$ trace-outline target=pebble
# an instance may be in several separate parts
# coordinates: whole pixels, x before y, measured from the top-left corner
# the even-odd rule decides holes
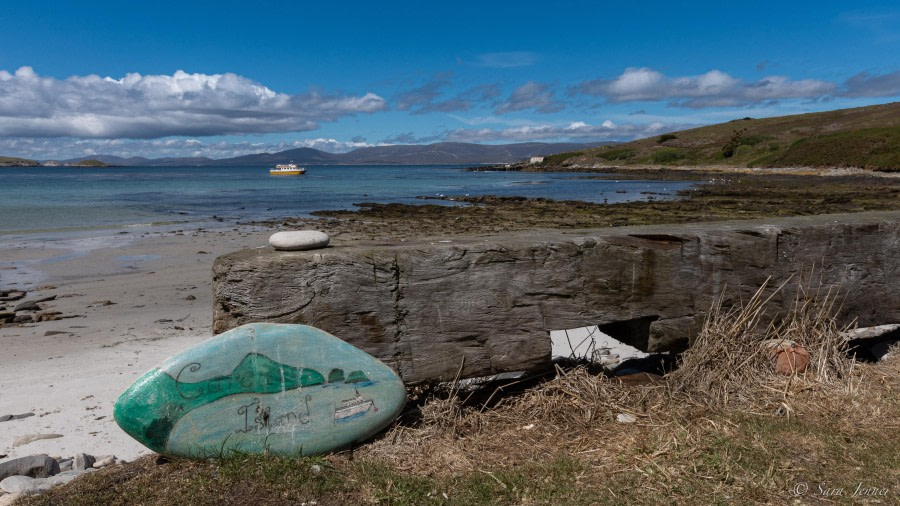
[[[620,423],[634,423],[638,419],[634,415],[626,413],[619,413],[616,417],[616,421]]]
[[[74,462],[72,468],[76,470],[81,470],[92,467],[96,461],[95,457],[91,455],[83,453],[79,453],[74,455]]]
[[[14,312],[25,311],[37,311],[42,308],[34,301],[27,301],[22,303],[21,303],[14,307]]]
[[[44,454],[30,456],[17,459],[3,463],[8,471],[32,474],[36,473],[37,477],[16,474],[7,476],[0,480],[0,506],[8,505],[21,496],[42,494],[54,487],[68,482],[86,473],[94,472],[99,468],[118,462],[125,463],[119,460],[113,455],[104,455],[98,459],[86,453],[80,453],[71,458],[49,457]],[[48,461],[53,464],[52,469],[45,465],[46,470],[42,473],[37,470],[36,465],[25,465],[32,461]]]
[[[278,232],[269,237],[269,244],[277,250],[289,251],[308,250],[322,248],[328,245],[330,238],[327,233],[311,230],[305,230],[301,231],[290,231]]]
[[[108,456],[98,460],[94,463],[92,467],[98,469],[112,464],[116,461],[114,456]]]
[[[27,413],[15,415],[11,414],[7,415],[0,415],[0,422],[23,419],[31,416],[35,416],[33,412],[29,412]]]
[[[72,470],[73,466],[73,459],[64,459],[66,460],[61,460],[59,461],[60,471],[64,472]]]

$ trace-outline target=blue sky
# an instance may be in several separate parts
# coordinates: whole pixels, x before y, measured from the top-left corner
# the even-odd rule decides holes
[[[900,6],[895,2],[546,2],[266,2],[199,1],[195,2],[33,1],[3,2],[0,19],[0,154],[43,159],[66,158],[94,154],[224,157],[305,146],[338,152],[369,145],[450,141],[493,143],[625,140],[747,116],[763,117],[891,102],[900,98]]]

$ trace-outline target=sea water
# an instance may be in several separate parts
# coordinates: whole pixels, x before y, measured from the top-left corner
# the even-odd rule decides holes
[[[424,201],[418,197],[491,195],[537,197],[610,203],[635,200],[677,198],[677,192],[690,186],[689,182],[599,179],[592,175],[571,173],[469,172],[460,166],[307,166],[307,174],[300,176],[270,176],[264,167],[122,167],[100,168],[46,167],[0,169],[0,240],[15,238],[37,240],[55,237],[88,237],[120,232],[124,230],[169,229],[223,225],[254,221],[306,216],[316,210],[353,209],[355,203],[363,202],[454,205],[449,201],[434,200]]]

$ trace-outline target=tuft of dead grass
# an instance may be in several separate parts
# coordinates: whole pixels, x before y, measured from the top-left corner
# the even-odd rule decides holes
[[[855,387],[853,372],[856,363],[847,353],[847,344],[842,333],[850,327],[839,325],[838,315],[840,305],[837,290],[799,279],[795,283],[796,295],[787,314],[771,314],[767,312],[768,302],[783,292],[792,283],[790,279],[770,290],[768,279],[746,303],[726,308],[722,296],[715,302],[695,343],[684,353],[679,368],[668,376],[671,393],[690,402],[716,409],[734,406],[758,410],[776,409],[781,414],[792,411],[791,400],[797,393],[815,391],[854,393]],[[788,376],[775,374],[767,344],[792,342],[805,348],[810,353],[810,364],[805,371]]]
[[[876,489],[882,502],[897,502],[900,479],[900,355],[876,364],[856,364],[847,356],[837,317],[839,302],[834,290],[808,288],[802,283],[768,289],[766,284],[746,303],[734,308],[717,302],[698,340],[685,355],[681,367],[662,383],[632,386],[593,373],[586,368],[556,369],[556,376],[516,395],[505,395],[489,408],[472,402],[455,387],[410,408],[418,414],[406,416],[376,440],[354,450],[316,459],[275,459],[262,456],[241,456],[209,461],[176,461],[159,467],[149,458],[105,469],[40,496],[25,498],[27,504],[242,504],[252,497],[255,504],[309,503],[328,504],[613,504],[708,503],[781,504],[793,501],[831,502],[831,497],[816,495],[821,486],[836,490]],[[790,339],[807,348],[812,358],[808,371],[788,377],[776,375],[761,343],[771,338]],[[798,286],[794,303],[787,315],[767,315],[765,303],[783,290]],[[634,423],[618,423],[617,414],[633,414]],[[797,490],[810,491],[798,498]]]

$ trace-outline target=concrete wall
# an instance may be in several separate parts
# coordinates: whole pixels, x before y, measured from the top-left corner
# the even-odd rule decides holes
[[[733,302],[748,299],[770,275],[773,288],[789,277],[815,269],[815,280],[846,295],[841,315],[865,325],[900,322],[900,212],[883,212],[684,225],[600,229],[587,231],[542,231],[481,238],[448,237],[447,242],[391,243],[337,242],[330,248],[305,252],[280,252],[267,248],[240,251],[217,258],[214,267],[214,332],[219,333],[244,323],[265,321],[308,324],[319,327],[376,356],[396,369],[408,383],[453,378],[461,367],[464,377],[548,367],[550,354],[548,331],[599,324],[603,331],[647,351],[682,350],[702,323],[703,316],[720,292]],[[774,298],[775,308],[788,308],[795,292],[791,287]]]

